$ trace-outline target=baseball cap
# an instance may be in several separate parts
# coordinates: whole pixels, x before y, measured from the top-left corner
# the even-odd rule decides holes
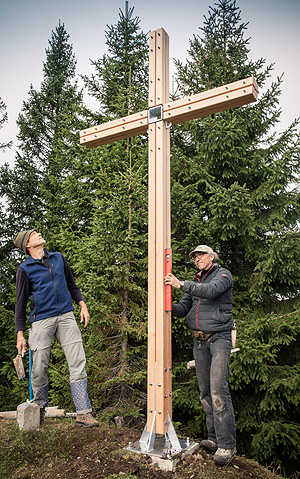
[[[214,252],[212,248],[206,245],[198,245],[194,250],[189,253],[189,256],[192,258],[194,254],[194,253],[198,252],[210,254],[214,255],[215,259],[218,259],[218,254]]]

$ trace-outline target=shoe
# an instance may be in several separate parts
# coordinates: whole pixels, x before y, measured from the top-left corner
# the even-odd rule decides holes
[[[214,441],[210,440],[202,440],[200,443],[200,447],[202,447],[207,450],[211,452],[216,452],[218,448],[217,444]]]
[[[236,448],[228,449],[218,448],[213,458],[213,459],[216,464],[223,465],[228,465],[231,460],[236,453]]]
[[[40,408],[40,425],[42,425],[44,421],[46,412],[45,408]]]
[[[99,426],[99,424],[97,420],[93,417],[91,413],[87,413],[85,414],[77,414],[76,417],[76,425],[86,427],[95,427]]]

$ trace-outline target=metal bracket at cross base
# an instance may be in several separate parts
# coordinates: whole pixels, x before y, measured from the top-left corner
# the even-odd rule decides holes
[[[171,421],[169,413],[167,413],[168,419],[167,427],[167,431],[165,434],[165,449],[167,449],[169,453],[176,452],[174,453],[182,452],[183,448],[178,438],[175,430]],[[140,448],[142,452],[148,452],[152,451],[155,447],[155,443],[156,435],[154,431],[155,422],[156,418],[156,412],[155,410],[153,421],[150,432],[147,431],[147,424],[145,427],[142,435],[139,441]]]
[[[188,438],[185,440],[179,439],[173,426],[169,413],[167,413],[168,418],[167,427],[167,431],[164,435],[157,435],[154,431],[155,427],[156,411],[155,411],[150,433],[147,429],[147,424],[145,427],[140,440],[134,443],[131,443],[125,448],[131,452],[140,453],[149,456],[152,460],[155,463],[162,469],[172,471],[173,469],[180,460],[187,455],[191,454],[199,448],[199,444],[192,441]]]

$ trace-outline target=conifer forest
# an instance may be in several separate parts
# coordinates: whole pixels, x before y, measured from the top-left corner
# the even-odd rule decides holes
[[[47,239],[46,250],[64,253],[89,308],[91,319],[83,338],[87,358],[88,388],[94,412],[107,421],[121,414],[127,422],[145,421],[147,382],[147,292],[148,152],[147,134],[90,149],[80,146],[78,132],[85,128],[146,109],[148,105],[148,32],[143,32],[133,6],[126,7],[117,11],[115,24],[108,26],[105,33],[107,52],[92,60],[94,73],[89,77],[76,75],[76,55],[64,24],[59,22],[50,33],[39,90],[30,86],[18,118],[18,145],[13,166],[6,164],[0,167],[0,411],[13,410],[28,397],[28,381],[18,381],[11,359],[16,355],[14,317],[16,268],[26,258],[12,243],[18,230],[36,228]],[[274,64],[268,64],[264,58],[250,59],[251,45],[242,13],[234,0],[217,0],[206,14],[203,27],[191,39],[185,62],[176,61],[176,87],[171,96],[173,100],[255,75],[260,91],[256,103],[171,127],[171,216],[173,272],[180,280],[191,279],[195,268],[187,254],[198,244],[211,245],[220,257],[220,263],[234,275],[234,318],[236,323],[238,352],[231,357],[230,387],[236,416],[238,452],[263,464],[280,466],[287,478],[300,469],[300,278],[299,181],[300,165],[299,118],[284,131],[280,130],[280,96],[284,85],[282,76],[270,81]],[[205,417],[200,403],[196,374],[185,366],[192,357],[192,339],[184,318],[173,319],[172,326],[173,387],[173,419],[176,430],[189,436],[205,437]],[[54,343],[48,372],[51,404],[73,411],[67,365],[59,344]],[[1,143],[1,128],[7,120],[7,109],[0,92],[0,150],[11,146]],[[98,108],[93,112],[84,104],[84,92],[97,102]],[[173,294],[173,302],[177,302],[183,294],[177,290]],[[28,353],[23,361],[28,371]]]

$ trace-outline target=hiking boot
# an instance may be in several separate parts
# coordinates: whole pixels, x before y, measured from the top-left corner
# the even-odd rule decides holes
[[[233,457],[236,453],[236,448],[228,449],[218,448],[213,458],[213,459],[216,464],[223,465],[227,465],[231,461]]]
[[[95,427],[99,426],[99,424],[97,420],[93,417],[91,413],[87,413],[85,414],[77,414],[76,417],[76,425],[86,427]]]
[[[200,447],[202,447],[208,451],[211,452],[216,452],[218,448],[217,444],[214,441],[210,440],[202,440],[200,443]]]
[[[45,408],[40,408],[40,425],[42,425],[44,421],[46,413],[46,412]]]

